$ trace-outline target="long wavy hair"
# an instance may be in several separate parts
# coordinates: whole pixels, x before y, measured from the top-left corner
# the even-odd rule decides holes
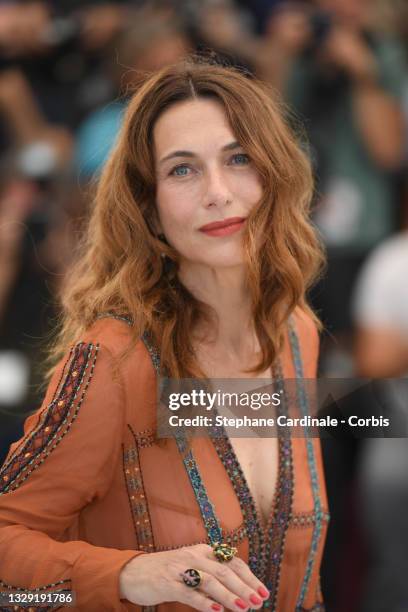
[[[192,331],[199,323],[215,321],[209,307],[196,299],[177,278],[178,253],[154,232],[157,211],[155,201],[156,182],[152,134],[157,118],[172,105],[182,101],[204,98],[215,99],[221,103],[235,136],[251,159],[262,180],[263,196],[247,219],[243,241],[247,283],[252,302],[253,323],[261,348],[259,362],[249,372],[256,374],[273,365],[282,347],[286,320],[298,305],[319,322],[306,301],[306,292],[318,275],[324,260],[321,244],[309,219],[313,182],[309,160],[285,120],[282,105],[268,87],[241,70],[187,58],[152,75],[137,87],[129,102],[117,142],[99,178],[89,220],[76,261],[67,277],[62,294],[62,321],[51,355],[55,363],[103,312],[130,316],[133,322],[130,346],[147,330],[160,350],[162,366],[174,378],[205,377],[196,359],[192,344]]]

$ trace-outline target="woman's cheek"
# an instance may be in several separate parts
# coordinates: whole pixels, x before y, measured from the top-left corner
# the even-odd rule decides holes
[[[178,197],[175,201],[172,197],[171,201],[161,201],[159,208],[159,217],[163,231],[169,243],[179,250],[180,246],[190,242],[193,238],[193,228],[197,225],[196,218],[196,214],[194,210],[191,206],[191,198],[184,198]]]
[[[236,177],[234,189],[236,195],[242,203],[252,206],[256,204],[262,197],[262,187],[260,178],[257,174],[249,173],[245,176]]]

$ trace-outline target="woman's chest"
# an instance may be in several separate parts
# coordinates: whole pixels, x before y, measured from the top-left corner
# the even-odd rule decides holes
[[[269,518],[272,510],[276,490],[279,462],[278,441],[276,437],[255,437],[251,438],[231,438],[230,442],[234,450],[239,465],[243,473],[263,527],[266,527]]]

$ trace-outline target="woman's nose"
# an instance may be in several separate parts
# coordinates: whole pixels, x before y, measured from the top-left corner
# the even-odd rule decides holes
[[[232,203],[232,196],[225,179],[219,170],[208,171],[206,186],[206,191],[204,195],[204,203],[206,207],[216,206],[217,207],[222,207],[231,203]]]

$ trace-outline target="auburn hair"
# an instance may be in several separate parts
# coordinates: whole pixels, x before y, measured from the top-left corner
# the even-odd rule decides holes
[[[99,178],[89,219],[76,260],[66,280],[62,294],[62,315],[61,326],[51,352],[55,363],[103,312],[130,316],[133,322],[131,344],[147,330],[160,351],[162,367],[173,378],[203,377],[192,346],[192,330],[200,323],[213,321],[209,307],[196,299],[177,278],[178,254],[155,234],[155,166],[152,133],[158,117],[177,102],[209,97],[221,102],[232,130],[259,173],[263,187],[263,196],[247,219],[243,241],[248,290],[252,300],[253,321],[261,349],[261,359],[250,372],[258,373],[273,365],[282,347],[286,321],[298,305],[319,323],[306,301],[306,292],[318,275],[324,259],[320,241],[309,218],[313,189],[313,179],[309,159],[289,127],[281,103],[268,87],[241,70],[187,58],[152,75],[137,87],[128,104],[118,139]]]

